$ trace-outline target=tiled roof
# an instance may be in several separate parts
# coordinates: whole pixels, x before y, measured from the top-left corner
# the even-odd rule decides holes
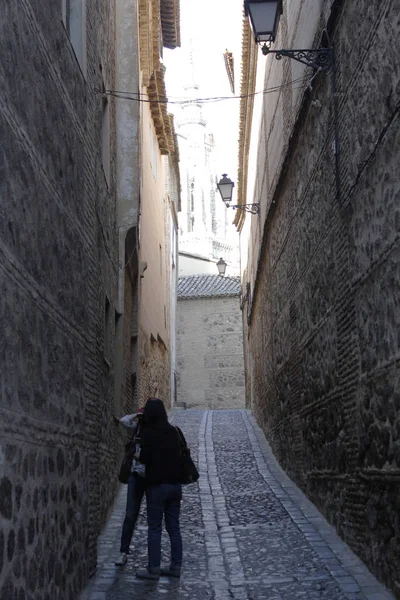
[[[220,297],[239,296],[241,289],[241,284],[240,277],[226,277],[218,275],[193,275],[180,277],[178,281],[178,298],[182,299],[208,297]]]

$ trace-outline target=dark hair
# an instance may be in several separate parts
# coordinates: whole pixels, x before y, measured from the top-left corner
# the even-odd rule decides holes
[[[161,399],[155,398],[149,398],[146,403],[144,409],[144,416],[145,420],[148,425],[155,425],[164,424],[168,422],[168,417],[163,403]]]

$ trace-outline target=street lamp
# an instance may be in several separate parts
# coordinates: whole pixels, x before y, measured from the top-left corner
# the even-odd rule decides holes
[[[227,177],[227,174],[223,174],[221,180],[217,183],[217,187],[221,195],[221,197],[227,208],[237,209],[252,213],[253,214],[259,214],[259,203],[247,204],[231,205],[234,183]]]
[[[224,276],[226,271],[227,263],[223,260],[222,256],[218,262],[217,261],[217,266],[219,273],[219,275]]]
[[[229,207],[232,200],[232,196],[234,184],[227,176],[227,174],[223,174],[219,182],[218,181],[217,187],[221,195],[221,197],[226,206]]]
[[[279,21],[279,17],[282,12],[282,0],[245,0],[244,5],[245,15],[249,18],[252,29],[256,38],[257,43],[274,43]]]
[[[244,6],[245,14],[249,19],[256,43],[263,44],[261,48],[263,55],[274,54],[279,61],[283,57],[288,57],[313,68],[325,71],[329,70],[333,65],[333,49],[329,46],[316,49],[271,50],[269,45],[275,41],[280,16],[282,13],[282,0],[244,0]]]

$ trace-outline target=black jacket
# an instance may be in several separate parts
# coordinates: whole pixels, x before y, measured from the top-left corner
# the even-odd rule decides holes
[[[142,430],[141,441],[141,450],[139,460],[146,465],[146,479],[149,484],[160,484],[164,483],[175,484],[180,482],[180,442],[178,433],[175,427],[167,423],[163,423],[153,426],[147,426]]]

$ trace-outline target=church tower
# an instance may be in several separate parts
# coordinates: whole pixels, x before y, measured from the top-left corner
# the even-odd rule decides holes
[[[238,248],[228,239],[229,229],[228,210],[222,202],[217,189],[217,177],[214,157],[215,147],[213,135],[207,129],[207,122],[203,115],[201,102],[199,100],[199,86],[196,81],[196,69],[193,45],[191,42],[188,57],[184,88],[188,101],[182,104],[180,113],[176,115],[176,123],[179,146],[181,181],[182,188],[181,197],[181,211],[179,217],[179,238],[180,274],[185,275],[205,273],[217,274],[215,263],[222,257],[230,265],[230,275],[238,273]]]

